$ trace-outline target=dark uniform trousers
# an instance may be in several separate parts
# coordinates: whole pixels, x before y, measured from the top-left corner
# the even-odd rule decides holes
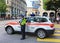
[[[25,38],[25,25],[21,25],[21,30],[22,38]]]

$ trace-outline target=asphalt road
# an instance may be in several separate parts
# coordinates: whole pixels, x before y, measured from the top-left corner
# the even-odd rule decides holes
[[[55,34],[58,34],[59,35],[52,36],[42,40],[42,39],[37,38],[35,35],[32,34],[26,35],[26,39],[25,40],[20,40],[21,39],[21,34],[20,33],[16,33],[12,35],[9,35],[5,32],[4,25],[8,22],[10,22],[10,21],[18,21],[18,20],[7,20],[7,21],[0,21],[0,43],[60,43],[60,41],[59,40],[60,40],[60,31],[56,31]],[[58,40],[59,42],[54,42]],[[56,29],[56,30],[60,30],[60,29]],[[49,40],[53,40],[53,41],[49,41]],[[54,39],[57,39],[57,40],[54,40]],[[54,39],[52,39],[53,37]],[[50,38],[48,39],[48,38]],[[59,39],[59,40],[58,39]],[[45,41],[44,40],[45,40]],[[47,40],[47,41],[46,40]]]

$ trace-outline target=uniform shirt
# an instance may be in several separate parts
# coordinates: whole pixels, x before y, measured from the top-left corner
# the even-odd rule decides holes
[[[21,24],[21,25],[25,25],[26,24],[26,20],[27,19],[23,18]]]

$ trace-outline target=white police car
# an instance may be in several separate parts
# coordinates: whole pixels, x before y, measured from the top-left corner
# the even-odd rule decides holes
[[[30,17],[27,17],[27,20],[25,32],[29,32],[37,34],[38,37],[40,38],[44,38],[53,34],[54,34],[55,29],[54,28],[54,24],[48,19],[50,18],[44,17],[40,17],[36,16],[32,17],[34,16]],[[21,31],[21,27],[19,23],[20,22],[10,22],[5,25],[5,30],[8,34],[12,34],[16,31]]]

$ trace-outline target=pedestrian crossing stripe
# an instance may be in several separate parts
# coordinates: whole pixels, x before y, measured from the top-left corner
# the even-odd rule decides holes
[[[55,30],[56,34],[54,33],[53,37],[54,36],[60,36],[60,34],[57,34],[59,31],[60,33],[60,30],[56,30],[56,32]]]
[[[60,34],[55,34],[52,36],[60,36]]]
[[[46,42],[56,42],[60,43],[60,39],[51,38],[47,38],[43,39],[37,38],[37,41]],[[60,36],[60,34],[57,34],[59,31],[60,33],[60,30],[56,30],[55,32],[58,32],[55,34],[55,33],[51,36]]]
[[[55,32],[60,32],[60,30],[56,30]]]
[[[37,41],[46,42],[59,42],[60,43],[60,39],[56,39],[52,38],[41,39],[37,38]]]

